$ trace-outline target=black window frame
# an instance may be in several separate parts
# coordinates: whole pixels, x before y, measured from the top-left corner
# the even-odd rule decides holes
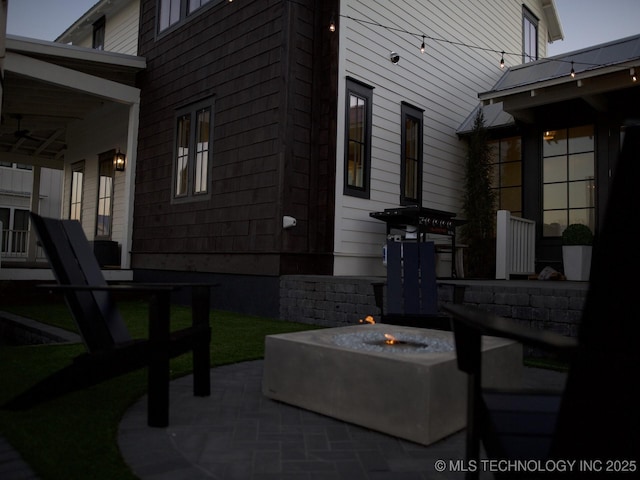
[[[98,50],[105,50],[105,45],[106,19],[104,15],[97,20],[97,21],[93,23],[92,44],[92,48]]]
[[[226,0],[157,0],[156,5],[156,30],[158,35],[162,35],[167,32],[172,30],[182,24],[193,16],[202,12],[207,7],[211,7],[219,4]],[[177,5],[177,19],[171,23],[167,23],[164,27],[161,22],[163,18],[162,15],[163,7],[172,5],[171,3]],[[191,1],[196,1],[200,4],[191,9]]]
[[[212,194],[213,150],[214,141],[215,97],[209,97],[176,110],[174,117],[173,150],[172,159],[172,189],[171,193],[172,203],[182,203],[200,201],[210,199]],[[205,182],[207,187],[205,192],[195,191],[196,179],[196,168],[198,163],[197,154],[197,147],[198,143],[196,137],[198,133],[196,127],[199,112],[209,109],[209,128],[208,132],[209,138],[207,153],[206,178]],[[177,191],[178,164],[180,132],[180,118],[189,117],[190,127],[188,138],[188,150],[186,158],[187,165],[186,193],[182,194]]]
[[[344,184],[343,191],[344,195],[370,199],[371,150],[372,140],[372,125],[373,87],[356,80],[348,77],[346,81],[345,123],[344,180]],[[350,135],[351,117],[351,97],[354,96],[364,100],[366,108],[364,115],[364,127],[362,161],[362,186],[350,184],[349,179],[349,165],[351,137]]]
[[[98,182],[96,196],[96,212],[95,239],[106,240],[111,240],[113,229],[114,205],[115,183],[115,169],[114,164],[115,148],[98,155]],[[102,192],[102,178],[110,178],[109,187],[109,194],[107,198]],[[101,213],[105,213],[106,200],[108,198],[108,215],[102,215],[108,219],[108,224],[100,220]],[[110,175],[103,175],[103,170]]]
[[[538,60],[539,56],[539,20],[527,7],[523,5],[522,10],[522,63],[526,63]],[[530,46],[528,41],[529,37],[528,33],[529,27],[532,27],[535,32],[535,38],[534,42],[535,52],[530,52],[528,47]]]
[[[81,222],[82,220],[83,208],[84,192],[85,170],[85,161],[75,163],[71,167],[71,178],[69,202],[69,214],[68,218],[77,220]],[[79,214],[76,218],[73,214],[74,212],[74,206],[79,206]],[[79,186],[76,181],[78,173],[82,175]],[[79,195],[79,198],[75,195]]]
[[[423,134],[424,130],[424,110],[402,101],[401,106],[401,169],[400,192],[400,205],[422,205],[422,193],[424,153],[424,138]],[[410,119],[416,121],[418,128],[417,134],[418,138],[417,145],[418,149],[416,161],[416,177],[417,196],[414,198],[406,195],[406,188],[408,164],[407,157],[407,133],[406,122]]]

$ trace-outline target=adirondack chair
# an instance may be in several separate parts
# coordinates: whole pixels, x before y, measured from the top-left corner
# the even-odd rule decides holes
[[[388,241],[387,249],[386,310],[384,303],[383,290],[384,284],[378,283],[373,284],[376,295],[376,302],[382,313],[382,323],[445,330],[450,330],[450,317],[439,312],[438,303],[438,294],[436,278],[436,264],[435,247],[433,242],[400,242]]]
[[[640,176],[640,126],[626,128],[625,140],[608,201],[604,224],[594,244],[590,283],[577,340],[542,331],[532,331],[516,324],[512,321],[459,305],[448,305],[443,308],[452,315],[459,368],[469,374],[469,393],[467,439],[467,460],[478,460],[480,438],[490,459],[560,459],[588,462],[576,465],[572,476],[565,472],[562,477],[580,478],[587,473],[579,470],[581,465],[594,466],[601,476],[609,467],[613,471],[635,472],[640,462],[640,392],[637,383],[637,370],[640,363],[640,324],[638,320],[635,282],[628,277],[640,270],[640,256],[634,251],[638,220],[638,203],[635,183]],[[483,335],[507,337],[534,346],[553,350],[570,357],[570,367],[564,391],[555,396],[547,393],[515,392],[492,392],[482,389],[480,371],[480,342]],[[468,478],[477,478],[477,472],[468,472]],[[511,471],[513,478],[523,474]]]
[[[45,287],[63,293],[68,307],[83,339],[87,352],[75,358],[71,365],[53,374],[7,403],[4,407],[10,409],[24,409],[46,400],[146,366],[148,370],[148,425],[158,427],[167,426],[169,421],[169,358],[193,351],[194,385],[194,396],[206,396],[210,395],[210,340],[209,311],[210,285],[172,285],[160,284],[138,285],[107,285],[79,221],[44,218],[32,213],[31,220],[59,284]],[[114,300],[116,292],[145,294],[149,296],[149,340],[132,340]],[[176,332],[170,332],[170,292],[183,287],[192,288],[192,326]]]

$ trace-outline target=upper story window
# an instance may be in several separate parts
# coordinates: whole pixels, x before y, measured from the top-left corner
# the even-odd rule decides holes
[[[371,131],[372,125],[372,88],[347,78],[346,100],[345,145],[344,180],[344,194],[365,198],[369,198],[370,192]]]
[[[184,19],[190,14],[206,4],[213,2],[215,0],[158,0],[158,30],[162,31]]]
[[[523,63],[534,61],[538,59],[538,20],[532,12],[525,7],[523,7]]]
[[[423,120],[423,110],[418,109],[407,104],[403,103],[401,108],[402,124],[401,151],[401,188],[400,203],[403,205],[421,205],[422,193]]]
[[[99,50],[104,50],[105,34],[105,17],[103,16],[93,24],[92,48]]]
[[[173,172],[174,170],[173,195],[175,201],[184,201],[208,198],[212,163],[213,117],[213,99],[209,99],[177,111]]]

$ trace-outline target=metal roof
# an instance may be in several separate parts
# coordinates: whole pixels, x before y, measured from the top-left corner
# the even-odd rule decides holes
[[[492,129],[514,125],[516,119],[523,120],[530,124],[533,119],[527,110],[539,106],[579,98],[588,102],[598,102],[597,96],[634,87],[640,87],[640,82],[631,81],[631,72],[640,75],[640,34],[632,36],[528,63],[511,67],[506,71],[491,90],[479,94],[480,103],[457,129],[457,135],[464,135],[472,131],[475,117],[481,108],[484,114],[486,128]],[[575,77],[569,75],[574,68]],[[601,102],[598,108],[602,108]]]
[[[484,126],[488,129],[493,129],[515,125],[515,122],[513,116],[503,110],[503,103],[493,103],[495,104],[483,105],[478,105],[458,128],[456,132],[459,135],[463,135],[471,133],[473,131],[475,119],[479,111],[482,110],[484,118]]]
[[[572,67],[578,77],[585,78],[596,76],[632,67],[640,67],[640,35],[633,36],[543,59],[508,68],[492,90],[478,94],[481,100],[489,100],[536,87],[544,87],[572,81],[570,74]]]

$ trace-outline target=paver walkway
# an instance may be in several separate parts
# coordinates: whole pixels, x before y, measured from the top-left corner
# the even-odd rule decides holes
[[[137,402],[126,414],[120,425],[118,441],[123,457],[137,476],[144,480],[204,479],[237,480],[369,480],[462,479],[464,474],[450,471],[435,472],[435,460],[460,460],[464,458],[464,433],[460,432],[427,447],[392,437],[268,399],[261,394],[263,361],[253,361],[211,369],[212,395],[205,398],[193,397],[192,392],[192,377],[185,377],[171,382],[171,408],[170,427],[161,429],[146,427],[146,397]],[[527,368],[526,382],[529,386],[562,387],[565,374]]]

